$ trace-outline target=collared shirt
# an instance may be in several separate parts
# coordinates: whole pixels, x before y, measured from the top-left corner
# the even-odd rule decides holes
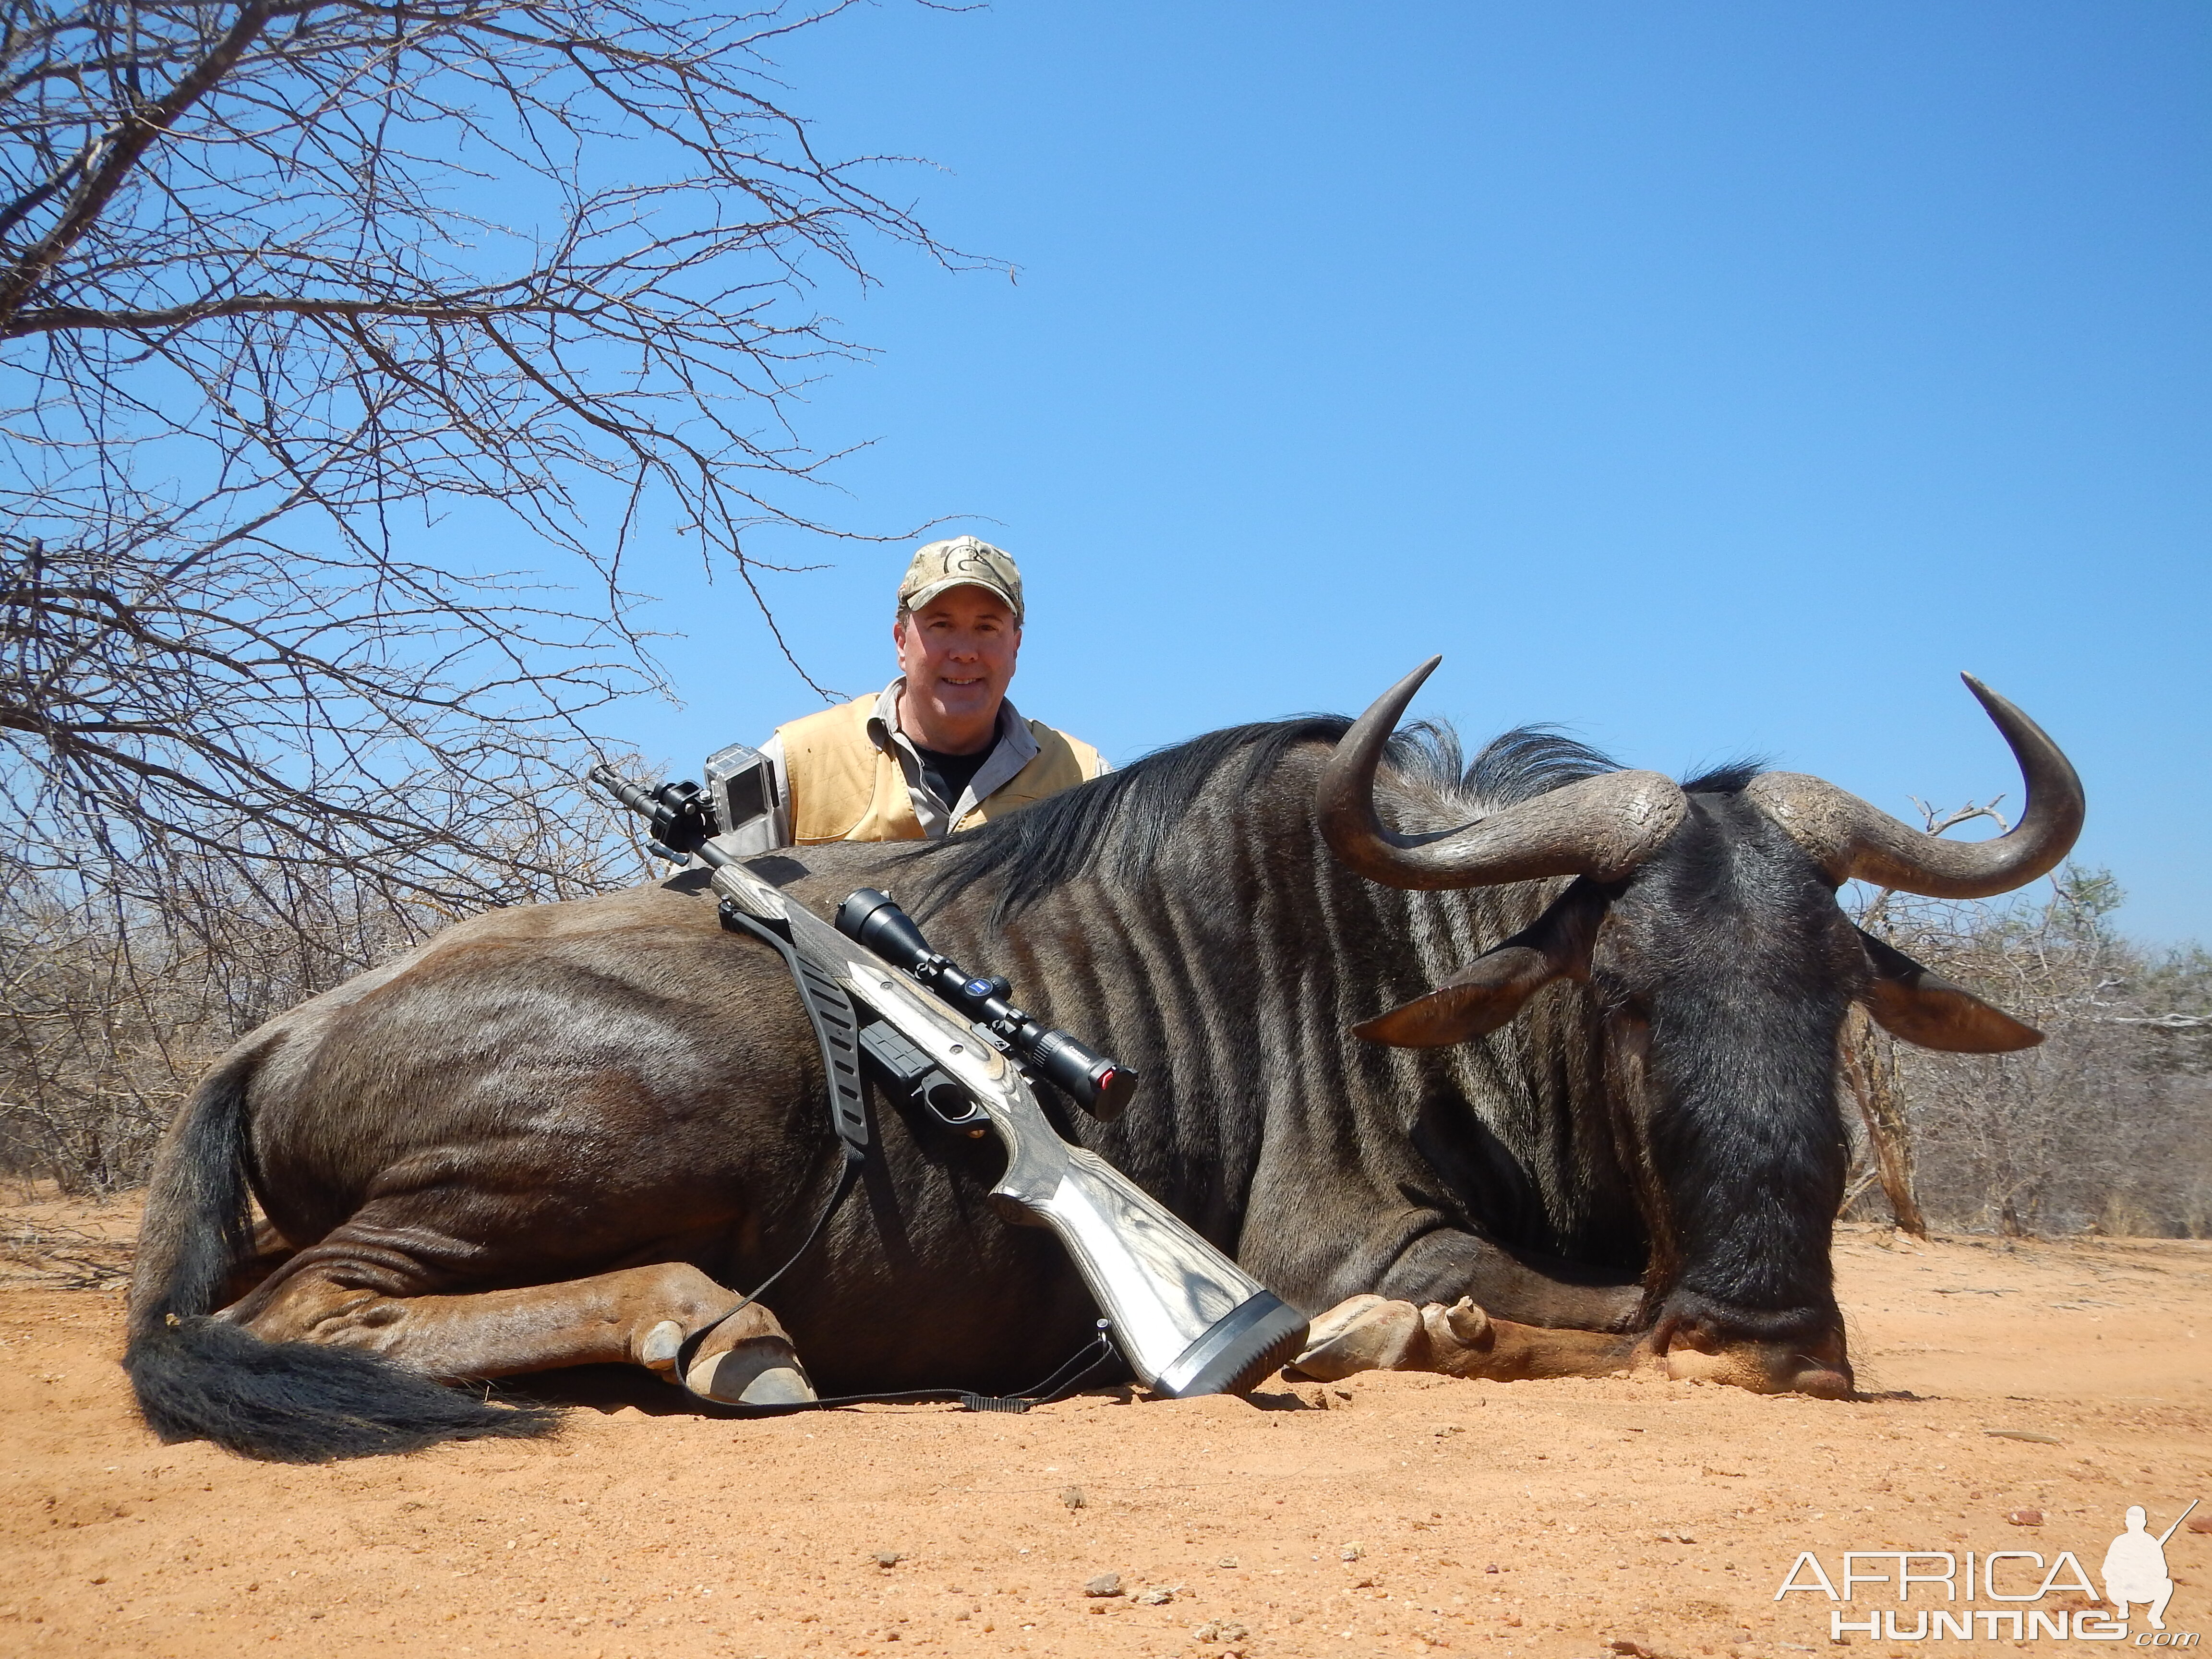
[[[917,821],[927,839],[940,839],[987,798],[1018,775],[1039,752],[1036,740],[1010,698],[1002,700],[998,714],[994,744],[957,801],[942,801],[929,786],[916,744],[899,726],[896,708],[907,681],[902,675],[880,692],[866,726],[870,739],[878,749],[892,755],[900,766]],[[775,810],[738,831],[717,838],[718,847],[742,857],[790,844],[789,783],[781,738],[773,736],[760,750],[774,767],[777,799]]]

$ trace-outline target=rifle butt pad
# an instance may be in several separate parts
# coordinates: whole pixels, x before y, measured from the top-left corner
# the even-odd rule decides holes
[[[1171,1399],[1216,1394],[1243,1395],[1297,1356],[1308,1342],[1309,1322],[1305,1316],[1263,1290],[1224,1316],[1152,1381],[1154,1391]]]
[[[1170,1398],[1245,1392],[1303,1349],[1308,1321],[1194,1233],[1161,1204],[1087,1149],[1069,1148],[1051,1179],[1003,1184],[991,1197],[1002,1215],[1054,1231],[1112,1327],[1116,1343],[1146,1386]]]

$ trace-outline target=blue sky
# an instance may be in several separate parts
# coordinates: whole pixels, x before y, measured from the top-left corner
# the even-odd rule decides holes
[[[1561,722],[1630,763],[1676,770],[1748,750],[1829,777],[1890,810],[2019,792],[2003,747],[1954,676],[1968,668],[2027,708],[2075,757],[2091,795],[2082,858],[2111,866],[2131,895],[2123,921],[2148,940],[2212,939],[2208,374],[2212,324],[2212,11],[2197,0],[1990,4],[1001,4],[959,15],[888,3],[788,40],[781,70],[827,149],[925,156],[938,165],[885,175],[944,238],[1018,270],[948,274],[898,250],[878,250],[878,289],[824,286],[818,300],[878,356],[835,371],[797,411],[802,434],[823,448],[872,439],[810,509],[858,528],[894,530],[939,516],[1013,550],[1030,589],[1018,702],[1121,758],[1216,726],[1314,709],[1355,710],[1431,652],[1446,658],[1416,712],[1450,716],[1472,738],[1530,720]],[[707,588],[673,538],[636,568],[686,706],[633,709],[629,736],[680,763],[816,707],[728,580]],[[835,567],[775,580],[777,615],[817,678],[853,693],[888,679],[890,592],[910,547],[767,539],[763,552]]]

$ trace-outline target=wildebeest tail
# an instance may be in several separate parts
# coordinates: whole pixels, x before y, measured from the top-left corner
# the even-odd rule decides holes
[[[232,1056],[204,1083],[168,1133],[154,1173],[133,1277],[125,1365],[145,1421],[166,1442],[204,1438],[246,1456],[292,1463],[409,1451],[447,1439],[543,1435],[556,1425],[559,1414],[545,1408],[507,1409],[402,1369],[375,1355],[315,1343],[266,1343],[237,1325],[210,1317],[249,1239],[245,1110],[246,1088],[259,1054],[250,1049]]]

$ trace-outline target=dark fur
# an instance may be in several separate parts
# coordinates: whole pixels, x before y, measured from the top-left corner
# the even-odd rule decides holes
[[[1811,863],[1740,800],[1741,767],[1698,780],[1698,809],[1671,842],[1605,899],[1588,981],[1540,991],[1511,1026],[1452,1048],[1398,1050],[1354,1039],[1351,1026],[1425,993],[1534,920],[1565,883],[1425,894],[1382,888],[1345,872],[1320,840],[1310,808],[1317,772],[1346,721],[1316,717],[1212,733],[936,848],[842,845],[805,851],[789,893],[826,914],[856,885],[890,887],[958,961],[1010,975],[1024,1006],[1142,1069],[1138,1103],[1111,1126],[1064,1110],[1066,1132],[1106,1155],[1286,1298],[1312,1311],[1370,1289],[1419,1302],[1471,1296],[1498,1316],[1534,1324],[1810,1340],[1838,1328],[1825,1248],[1841,1168],[1832,1045],[1855,970],[1834,941],[1849,932]],[[651,890],[487,915],[264,1028],[227,1065],[180,1122],[157,1180],[135,1302],[134,1382],[163,1432],[208,1434],[266,1456],[376,1450],[375,1435],[529,1432],[528,1419],[487,1407],[443,1427],[382,1362],[288,1346],[263,1367],[199,1324],[239,1244],[246,1170],[272,1224],[300,1252],[237,1311],[245,1317],[305,1271],[401,1297],[556,1282],[647,1261],[688,1261],[726,1285],[749,1287],[790,1254],[835,1173],[815,1047],[781,967],[760,945],[719,928],[699,875]],[[1095,1310],[1049,1235],[1003,1224],[984,1202],[1001,1155],[878,1103],[878,1154],[823,1242],[779,1284],[772,1303],[823,1391],[1022,1385],[1081,1346]],[[1430,830],[1608,769],[1603,757],[1553,732],[1510,732],[1464,765],[1450,732],[1431,726],[1396,740],[1380,805],[1402,827]],[[283,1392],[233,1398],[214,1376],[283,1377]],[[392,1386],[386,1407],[349,1395],[375,1372]]]

